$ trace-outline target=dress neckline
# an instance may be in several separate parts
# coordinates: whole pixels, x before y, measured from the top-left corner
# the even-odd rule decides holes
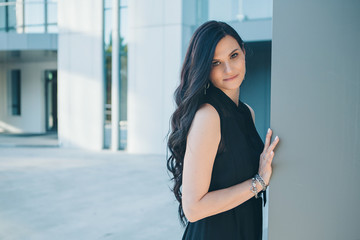
[[[238,111],[243,112],[243,108],[241,107],[243,104],[239,97],[238,105],[236,105],[234,101],[220,89],[216,87],[212,84],[211,83],[209,88],[210,92],[211,90],[225,102],[229,105],[230,105]]]

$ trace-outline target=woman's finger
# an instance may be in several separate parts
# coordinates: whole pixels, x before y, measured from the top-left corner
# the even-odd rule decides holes
[[[279,137],[277,135],[274,140],[271,144],[267,150],[269,152],[273,151],[276,146],[277,145],[279,141]]]
[[[275,153],[272,151],[270,153],[269,164],[271,165],[273,158]]]
[[[264,147],[264,150],[267,150],[268,146],[269,148],[271,136],[272,132],[273,131],[269,128],[267,133],[266,136]]]

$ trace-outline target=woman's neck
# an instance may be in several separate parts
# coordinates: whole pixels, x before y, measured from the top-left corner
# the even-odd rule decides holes
[[[237,107],[239,103],[239,100],[240,88],[238,88],[233,90],[227,90],[223,92],[236,104]]]

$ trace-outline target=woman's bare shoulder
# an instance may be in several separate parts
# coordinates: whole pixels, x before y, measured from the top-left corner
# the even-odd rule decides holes
[[[211,104],[207,103],[201,105],[195,114],[194,118],[189,131],[189,136],[187,137],[194,137],[195,142],[196,141],[202,139],[211,138],[216,141],[221,138],[220,137],[220,117],[217,111]]]
[[[201,105],[197,111],[194,118],[194,121],[198,121],[201,122],[202,125],[206,125],[210,126],[213,125],[220,126],[220,117],[217,111],[214,106],[208,103],[205,103]]]

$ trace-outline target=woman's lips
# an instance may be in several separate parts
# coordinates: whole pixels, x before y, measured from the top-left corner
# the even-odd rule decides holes
[[[238,75],[238,74],[234,76],[229,78],[224,79],[224,81],[227,81],[235,79]]]

